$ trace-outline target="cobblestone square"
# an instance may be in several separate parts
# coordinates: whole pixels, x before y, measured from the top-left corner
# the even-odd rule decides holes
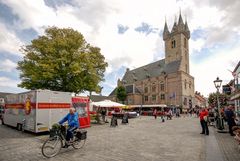
[[[156,121],[153,117],[139,117],[141,118],[130,119],[129,125],[123,125],[119,123],[118,127],[110,127],[109,124],[101,125],[94,125],[90,128],[87,129],[88,133],[88,136],[86,144],[83,149],[75,150],[71,147],[67,149],[62,149],[60,153],[55,157],[49,160],[80,160],[87,161],[85,160],[94,161],[124,161],[128,160],[135,161],[144,161],[149,160],[153,161],[157,160],[176,161],[200,161],[205,160],[205,136],[199,134],[200,130],[200,126],[197,118],[189,117],[175,118],[162,123],[159,117]],[[31,160],[48,160],[41,155],[41,147],[43,142],[49,135],[37,135],[20,132],[12,128],[0,124],[0,160],[7,161],[22,160],[20,161]]]

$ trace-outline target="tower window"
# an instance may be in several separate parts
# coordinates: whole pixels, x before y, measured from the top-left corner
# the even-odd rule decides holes
[[[171,47],[174,48],[176,47],[176,42],[177,41],[173,40],[171,42]]]
[[[187,82],[185,78],[184,84],[185,90],[187,87]]]
[[[188,73],[188,72],[187,68],[188,70],[187,64],[185,65],[186,73]]]
[[[187,41],[185,37],[184,40],[184,48],[187,48]]]

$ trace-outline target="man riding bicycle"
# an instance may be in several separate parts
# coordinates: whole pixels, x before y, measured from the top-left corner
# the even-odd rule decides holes
[[[69,144],[70,139],[74,138],[73,137],[73,134],[74,130],[78,129],[79,127],[79,123],[78,114],[75,110],[74,108],[71,108],[70,107],[69,112],[60,122],[59,120],[59,124],[61,124],[61,126],[64,122],[68,121],[68,126],[66,138],[67,144]],[[65,148],[69,146],[67,145],[64,146]]]

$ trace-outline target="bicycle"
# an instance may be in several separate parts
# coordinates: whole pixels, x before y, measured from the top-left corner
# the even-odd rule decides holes
[[[50,131],[50,136],[43,144],[41,149],[42,151],[43,156],[50,158],[56,156],[65,145],[71,146],[75,149],[79,149],[83,147],[85,144],[87,137],[87,131],[83,130],[77,129],[73,132],[73,137],[69,144],[68,142],[67,144],[66,137],[66,129],[65,127],[61,125],[60,128],[52,129]]]

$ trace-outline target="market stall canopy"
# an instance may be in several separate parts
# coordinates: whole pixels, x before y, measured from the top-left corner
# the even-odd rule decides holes
[[[109,108],[114,107],[125,107],[126,105],[119,103],[109,100],[104,100],[102,101],[96,102],[92,102],[93,107],[94,106],[103,107],[111,107]]]

